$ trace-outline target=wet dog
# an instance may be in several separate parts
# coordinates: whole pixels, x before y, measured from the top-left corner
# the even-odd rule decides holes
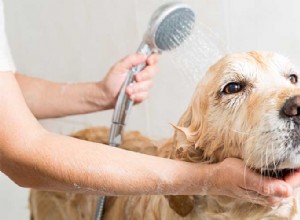
[[[176,126],[174,136],[161,146],[154,145],[151,140],[136,133],[128,133],[122,146],[126,149],[142,152],[158,156],[198,163],[217,163],[229,157],[235,157],[244,160],[245,164],[263,175],[276,176],[280,179],[287,172],[292,172],[300,168],[300,84],[298,80],[299,75],[287,58],[275,53],[265,52],[247,52],[249,53],[230,54],[221,59],[209,69],[199,84],[193,96],[190,104]],[[224,196],[168,196],[158,195],[156,196],[129,196],[109,197],[105,209],[104,219],[182,219],[240,219],[299,219],[298,206],[299,201],[297,195],[275,209]],[[30,199],[32,215],[32,219],[56,219],[92,219],[95,211],[95,196],[81,194],[45,192],[33,190]],[[76,133],[75,137],[96,142],[107,143],[108,130],[96,128]]]

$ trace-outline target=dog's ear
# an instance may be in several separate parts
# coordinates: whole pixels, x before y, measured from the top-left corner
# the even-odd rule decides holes
[[[180,153],[184,151],[184,149],[186,149],[195,145],[194,144],[192,137],[191,132],[188,128],[175,125],[172,124],[172,125],[175,130],[174,138],[175,142],[176,149],[177,153]]]
[[[184,217],[188,215],[193,209],[195,205],[195,201],[193,196],[181,195],[177,195],[175,196],[165,196],[169,202],[169,204],[170,208],[174,210],[176,213],[182,217]]]
[[[188,161],[200,162],[203,161],[203,150],[205,150],[201,148],[201,142],[206,138],[202,136],[205,125],[204,120],[206,114],[207,106],[207,99],[201,92],[199,87],[194,94],[192,101],[190,105],[185,112],[181,117],[177,125],[172,125],[175,129],[174,136],[174,143],[176,147],[174,153],[175,158]]]

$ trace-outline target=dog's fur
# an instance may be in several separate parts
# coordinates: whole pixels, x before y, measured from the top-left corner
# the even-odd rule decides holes
[[[174,137],[167,141],[160,147],[154,144],[147,138],[142,136],[138,133],[129,133],[124,136],[123,148],[159,156],[199,163],[217,163],[228,157],[234,157],[243,159],[246,165],[251,168],[263,173],[274,172],[285,169],[294,169],[300,167],[300,126],[295,117],[286,117],[283,109],[291,98],[300,95],[300,84],[295,79],[298,75],[294,68],[286,58],[277,54],[266,52],[249,52],[245,53],[227,55],[210,68],[199,84],[195,92],[191,103],[175,128]],[[106,203],[104,219],[242,219],[299,219],[298,199],[296,195],[288,202],[275,209],[224,196],[158,196],[130,196],[110,197]],[[80,194],[44,192],[32,190],[30,199],[32,215],[32,219],[51,219],[55,220],[68,219],[93,219],[95,208],[96,196]],[[96,142],[107,143],[108,129],[98,128],[81,131],[73,136]],[[241,87],[240,91],[232,92],[232,88],[228,89],[229,84]]]

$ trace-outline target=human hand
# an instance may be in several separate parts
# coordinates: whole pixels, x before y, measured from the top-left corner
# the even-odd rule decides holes
[[[300,185],[300,169],[297,169],[290,174],[285,177],[284,176],[284,181],[289,184],[290,184],[293,189],[299,189]]]
[[[105,77],[99,84],[103,90],[105,94],[107,101],[107,108],[112,108],[115,106],[119,92],[127,75],[130,70],[130,68],[146,61],[147,65],[140,73],[136,74],[135,79],[136,83],[129,85],[126,89],[126,93],[135,103],[139,103],[143,101],[148,97],[149,91],[152,86],[152,78],[158,71],[157,62],[158,64],[158,55],[154,54],[147,58],[146,55],[139,54],[135,54],[126,57],[118,62],[110,69],[108,73]]]
[[[240,160],[235,158],[228,158],[218,164],[217,163],[215,168],[211,170],[207,179],[207,194],[212,195],[225,195],[230,197],[239,198],[254,203],[266,206],[270,206],[274,207],[280,204],[283,199],[288,197],[292,194],[292,190],[291,186],[282,180],[277,179],[269,177],[262,176],[250,169],[246,167],[244,163]],[[300,181],[298,177],[298,184]]]

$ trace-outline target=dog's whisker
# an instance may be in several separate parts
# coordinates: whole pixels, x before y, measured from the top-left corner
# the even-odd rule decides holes
[[[275,169],[276,169],[275,156],[274,157],[275,153],[274,149],[274,145],[273,141],[271,145],[272,147],[272,160],[274,168]]]
[[[265,167],[268,169],[266,170],[270,170],[267,168],[269,168],[268,161],[268,146],[266,146],[265,157]]]

